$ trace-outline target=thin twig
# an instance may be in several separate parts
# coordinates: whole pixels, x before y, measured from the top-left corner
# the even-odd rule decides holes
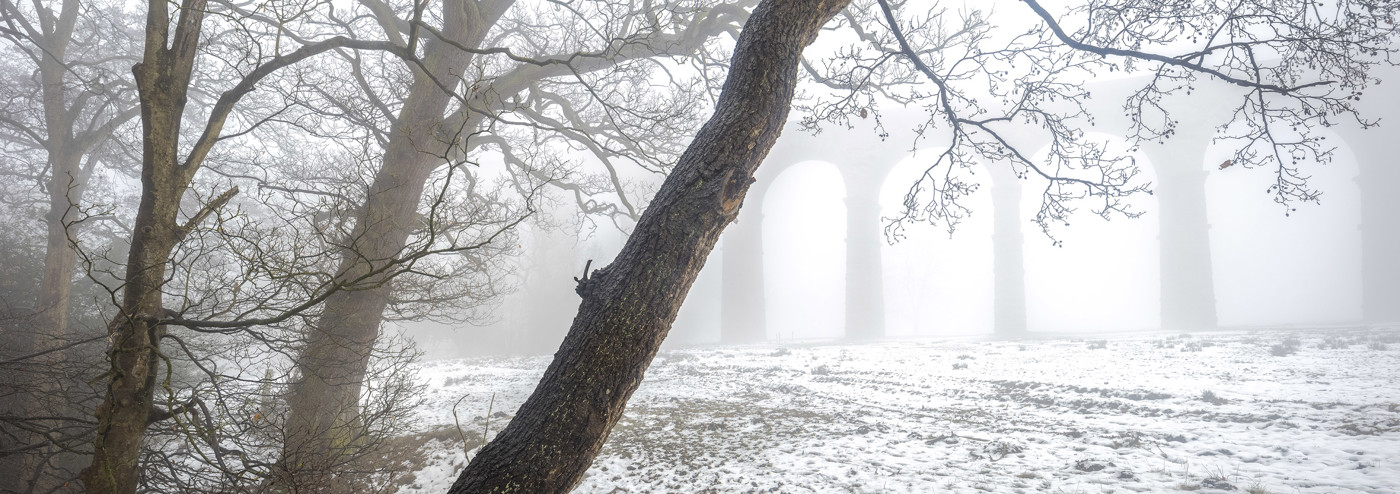
[[[461,401],[462,401],[469,395],[465,395],[455,402],[452,411],[455,425],[460,437],[463,442],[464,454],[468,456],[468,460],[470,460],[469,455],[470,447],[460,424],[457,413],[457,408]],[[483,441],[484,443],[484,436]]]
[[[489,431],[489,424],[494,404],[495,393],[493,393],[490,401],[488,405],[488,410],[486,416],[485,424],[482,436],[482,442],[484,447],[487,441],[487,434]]]

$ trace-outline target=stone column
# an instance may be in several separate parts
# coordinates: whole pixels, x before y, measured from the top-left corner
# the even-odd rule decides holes
[[[1027,333],[1027,319],[1025,286],[1023,221],[1020,209],[1022,188],[1019,180],[1007,164],[1003,163],[989,166],[993,180],[991,191],[993,202],[994,225],[993,242],[994,298],[994,335],[1015,337]]]
[[[1205,185],[1208,176],[1203,159],[1219,125],[1228,121],[1241,96],[1237,89],[1229,85],[1213,83],[1196,87],[1191,97],[1169,97],[1162,102],[1176,122],[1175,134],[1163,143],[1144,142],[1140,148],[1148,157],[1157,176],[1153,189],[1159,204],[1155,210],[1148,208],[1146,222],[1155,215],[1159,222],[1161,328],[1171,330],[1211,329],[1217,326],[1217,317]],[[1105,103],[1095,113],[1101,129],[1128,129],[1131,124],[1119,105],[1130,92],[1151,82],[1149,77],[1141,77],[1128,80],[1090,84],[1097,99]]]
[[[761,180],[753,185],[736,223],[729,226],[724,233],[721,296],[721,342],[727,344],[739,344],[763,341],[766,337],[766,322],[762,225],[763,221],[762,204],[769,181]]]
[[[1357,160],[1359,173],[1356,179],[1361,198],[1361,241],[1362,310],[1364,321],[1371,323],[1389,323],[1400,322],[1400,195],[1394,190],[1400,182],[1400,164],[1397,160],[1394,147],[1385,138],[1396,135],[1394,128],[1383,128],[1347,132],[1347,141]]]
[[[1200,163],[1206,147],[1210,142],[1211,135],[1202,133],[1198,135],[1186,134],[1175,137],[1164,146],[1143,146],[1158,174],[1155,195],[1158,199],[1160,256],[1160,293],[1161,327],[1168,330],[1197,330],[1217,327],[1216,299],[1214,292],[1210,236],[1205,189],[1207,174]]]
[[[885,336],[882,259],[881,248],[884,241],[879,204],[879,190],[884,174],[866,170],[865,173],[846,173],[847,196],[845,201],[847,213],[846,258],[846,337],[852,339],[877,339]]]

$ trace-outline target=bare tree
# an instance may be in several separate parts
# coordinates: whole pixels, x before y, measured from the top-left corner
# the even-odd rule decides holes
[[[1293,153],[1310,151],[1309,140],[1296,141],[1268,129],[1326,123],[1335,113],[1357,116],[1347,101],[1371,83],[1366,69],[1389,58],[1395,35],[1395,5],[1367,2],[1285,4],[1247,1],[1205,5],[1194,2],[1097,1],[1058,18],[1033,0],[1022,0],[1037,20],[1000,39],[991,36],[989,16],[973,8],[957,14],[938,8],[918,15],[911,31],[893,4],[773,1],[759,4],[743,30],[715,113],[686,151],[613,264],[584,275],[577,289],[584,300],[566,339],[536,389],[509,424],[463,471],[450,492],[566,492],[576,485],[596,455],[670,328],[678,309],[723,228],[734,219],[756,169],[780,131],[792,99],[800,65],[845,95],[817,108],[807,122],[836,121],[868,115],[879,91],[930,108],[930,125],[948,128],[950,143],[911,190],[906,206],[911,217],[955,222],[968,212],[957,200],[977,189],[961,178],[976,156],[1011,167],[1022,177],[1037,176],[1047,184],[1037,220],[1045,228],[1067,218],[1075,201],[1090,200],[1098,214],[1135,214],[1125,199],[1148,188],[1134,180],[1135,164],[1085,140],[1080,124],[1090,124],[1083,102],[1089,96],[1068,76],[1147,65],[1159,76],[1127,102],[1142,137],[1169,138],[1175,121],[1155,103],[1167,93],[1187,91],[1201,77],[1241,86],[1247,93],[1235,118],[1245,121],[1245,145],[1261,145],[1269,154],[1240,153],[1245,161],[1265,154],[1278,173],[1270,192],[1282,203],[1317,198],[1288,166]],[[825,74],[800,58],[802,47],[811,42],[823,24],[845,7],[838,25],[850,28],[866,47],[841,49]],[[1016,145],[1002,125],[1021,122],[1053,135],[1049,158],[1040,163]],[[873,84],[881,73],[907,83],[907,94]],[[1193,45],[1177,56],[1154,53],[1185,41]],[[983,100],[1001,104],[1005,113],[982,107]],[[1072,21],[1084,26],[1071,35],[1063,26]]]
[[[112,158],[95,152],[120,126],[136,116],[134,97],[121,80],[127,45],[118,41],[131,33],[117,4],[73,1],[25,4],[0,0],[0,35],[12,43],[11,70],[25,75],[5,87],[7,104],[0,112],[0,136],[13,159],[6,173],[23,180],[19,182],[43,191],[46,208],[41,220],[46,232],[42,260],[42,276],[34,293],[32,311],[23,324],[4,331],[11,357],[30,357],[7,361],[5,365],[25,368],[14,376],[13,418],[6,429],[18,431],[14,441],[3,448],[11,459],[23,460],[4,471],[20,481],[15,489],[47,490],[72,478],[72,472],[58,473],[61,469],[43,467],[60,451],[53,442],[72,438],[55,417],[77,415],[63,389],[69,387],[70,354],[61,349],[82,336],[70,328],[69,314],[77,257],[71,243],[75,242],[80,205],[96,169]],[[33,167],[17,166],[25,154],[41,155]],[[20,190],[10,200],[29,196]]]
[[[274,479],[295,490],[302,480],[362,481],[357,462],[376,440],[402,432],[400,418],[412,401],[403,366],[411,350],[386,350],[372,338],[345,365],[358,365],[353,383],[356,406],[366,399],[385,406],[354,409],[354,427],[341,431],[327,464],[299,451],[313,451],[293,406],[287,411],[277,401],[284,396],[295,406],[300,389],[282,393],[280,384],[293,380],[293,347],[326,334],[308,323],[344,307],[327,301],[357,291],[392,296],[397,309],[443,310],[440,304],[491,299],[495,263],[505,251],[510,231],[530,214],[528,205],[551,169],[517,156],[523,175],[497,179],[477,174],[478,163],[452,156],[437,142],[454,136],[422,135],[432,167],[420,167],[411,201],[391,208],[402,220],[386,226],[340,210],[383,212],[373,192],[387,182],[361,182],[362,164],[395,156],[422,161],[421,150],[408,144],[381,152],[376,138],[390,134],[376,127],[336,121],[353,115],[316,88],[334,86],[315,60],[360,60],[373,50],[408,62],[408,70],[429,74],[440,60],[430,52],[415,57],[415,45],[357,39],[335,17],[336,9],[242,11],[240,5],[196,2],[184,2],[174,14],[156,2],[148,6],[148,28],[145,57],[134,71],[143,100],[142,204],[135,214],[131,252],[117,282],[105,285],[118,311],[111,324],[109,386],[98,412],[96,454],[83,479],[89,490],[129,492],[139,484],[158,489],[251,489]],[[420,79],[441,115],[452,96],[442,79]],[[366,235],[388,229],[400,236],[398,248],[389,253]],[[387,169],[376,176],[399,181],[401,169]],[[306,132],[313,144],[287,137],[288,131]],[[313,108],[317,97],[342,113]],[[279,462],[269,448],[297,459]],[[318,144],[339,152],[309,153]],[[461,135],[457,145],[466,146],[471,136]]]
[[[197,206],[180,219],[187,193],[216,144],[225,138],[224,129],[239,102],[272,73],[334,49],[376,49],[410,56],[399,45],[334,36],[307,43],[283,42],[280,36],[267,52],[259,45],[245,47],[242,58],[228,69],[239,75],[231,86],[219,93],[195,127],[197,136],[190,145],[180,143],[191,96],[195,64],[207,46],[202,39],[211,8],[204,0],[185,0],[172,11],[167,1],[148,1],[143,57],[133,70],[140,101],[142,132],[141,201],[134,219],[132,237],[119,296],[113,295],[120,309],[109,326],[109,362],[106,394],[96,413],[96,433],[92,464],[81,473],[84,486],[89,492],[135,492],[138,482],[137,462],[148,425],[175,413],[154,408],[154,395],[164,357],[160,350],[169,322],[181,320],[178,312],[165,308],[167,275],[176,249],[207,220],[219,213],[239,193],[236,187],[202,196]],[[325,282],[325,289],[309,298],[306,307],[315,305],[342,286]],[[289,318],[297,312],[296,306],[271,318]],[[251,129],[269,120],[265,118],[248,123]],[[238,321],[227,326],[247,326],[256,322]],[[234,30],[232,36],[250,32]],[[220,18],[237,21],[234,15]]]
[[[270,475],[269,464],[259,464],[256,442],[239,441],[261,419],[284,436],[288,458],[316,460],[304,450],[342,465],[345,444],[359,444],[378,413],[358,410],[375,338],[356,339],[354,351],[326,361],[336,367],[297,369],[296,374],[319,378],[348,368],[353,378],[334,382],[336,388],[351,389],[349,432],[336,447],[314,446],[327,435],[307,434],[298,417],[296,399],[286,423],[239,413],[262,385],[282,380],[275,375],[256,379],[258,360],[229,357],[230,350],[260,346],[275,353],[304,336],[309,344],[300,356],[316,355],[317,337],[345,335],[316,329],[297,337],[291,320],[356,314],[361,291],[381,303],[371,316],[374,337],[386,306],[439,304],[462,296],[489,297],[491,284],[473,284],[454,270],[489,274],[491,242],[523,218],[509,201],[493,199],[504,184],[529,197],[543,181],[552,181],[593,212],[631,217],[639,207],[628,202],[619,160],[659,173],[666,169],[696,107],[687,86],[671,98],[649,99],[647,57],[691,53],[700,67],[713,63],[706,45],[714,35],[730,31],[746,12],[702,3],[649,13],[641,4],[615,12],[610,23],[579,26],[549,18],[544,31],[521,31],[544,18],[525,11],[494,42],[530,48],[519,55],[507,48],[473,49],[483,40],[458,37],[464,24],[441,22],[439,31],[425,23],[422,4],[385,33],[402,43],[358,40],[317,26],[347,27],[333,12],[280,11],[278,6],[246,12],[238,5],[188,1],[176,7],[154,1],[148,5],[145,53],[133,71],[142,102],[141,204],[130,219],[133,232],[123,274],[107,270],[103,253],[80,252],[91,276],[101,278],[118,313],[112,317],[106,397],[98,408],[93,463],[84,473],[84,483],[94,492],[129,491],[142,482],[179,488],[248,486],[248,478]],[[404,59],[417,82],[378,122],[368,136],[385,150],[360,149],[386,163],[364,194],[351,187],[314,190],[288,187],[286,161],[269,174],[267,151],[297,147],[262,131],[275,127],[305,130],[323,138],[335,136],[337,124],[302,120],[328,111],[297,112],[306,100],[266,98],[255,86],[279,88],[282,96],[317,86],[306,62],[317,54],[335,52],[352,63],[363,59],[366,48]],[[539,144],[588,147],[608,170],[601,179],[564,180],[558,161],[534,149]],[[500,183],[466,172],[477,149],[498,151],[511,168]],[[370,113],[387,108],[376,91],[394,91],[360,75]],[[441,60],[490,55],[501,60],[480,62],[469,77]],[[245,212],[250,181],[270,209],[289,209],[264,215]],[[463,79],[476,80],[469,96],[454,96],[451,89]],[[450,1],[444,16],[460,21],[467,5]],[[330,230],[317,240],[277,233],[287,231]],[[461,254],[458,264],[430,261],[437,254]],[[564,10],[563,19],[585,18],[599,12]],[[211,465],[213,476],[188,468],[189,461]],[[358,202],[358,218],[333,211]],[[633,32],[625,29],[645,13],[649,21]],[[266,141],[263,146],[238,146],[252,136]],[[464,203],[486,214],[460,216]],[[616,205],[595,196],[616,192]],[[308,209],[314,196],[334,198]],[[147,467],[142,481],[135,474],[143,460]],[[289,396],[316,396],[298,387]],[[381,66],[354,66],[365,72],[383,70]]]

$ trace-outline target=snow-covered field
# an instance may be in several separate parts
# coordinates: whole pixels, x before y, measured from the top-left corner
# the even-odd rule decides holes
[[[978,338],[913,340],[855,345],[758,346],[662,351],[600,456],[576,492],[1004,492],[1101,493],[1115,492],[1400,493],[1400,328],[1328,328],[1169,334],[1123,334],[1094,339],[1050,337],[1013,341]],[[454,427],[454,403],[464,431],[498,430],[530,392],[549,358],[480,358],[424,363],[420,372],[429,385],[431,407],[420,417],[425,427]],[[435,440],[428,444],[429,462],[412,476],[401,492],[444,492],[465,460],[461,441]],[[486,411],[494,394],[490,425]]]

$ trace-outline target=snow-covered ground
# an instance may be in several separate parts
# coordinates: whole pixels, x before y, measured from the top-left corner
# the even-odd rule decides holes
[[[1040,338],[1015,341],[970,338],[913,340],[856,345],[759,346],[673,350],[660,353],[600,456],[576,492],[1004,492],[1101,493],[1115,492],[1400,493],[1400,328],[1329,328],[1169,334],[1124,334],[1101,338]],[[454,404],[463,430],[496,432],[532,390],[549,357],[480,358],[424,363],[420,374],[428,381],[431,405],[420,417],[425,427],[454,427]],[[461,441],[436,440],[428,444],[429,459],[400,492],[445,492],[465,460]]]

